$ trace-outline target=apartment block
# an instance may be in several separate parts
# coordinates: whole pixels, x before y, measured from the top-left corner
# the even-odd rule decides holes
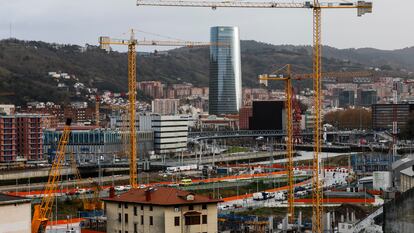
[[[178,113],[179,103],[179,99],[156,99],[152,101],[152,111],[153,113],[157,113],[163,115],[174,115]]]
[[[15,115],[17,127],[17,146],[18,150],[17,151],[18,155],[28,160],[43,160],[43,130],[42,124],[44,115],[36,114],[18,114]]]
[[[15,161],[15,160],[17,156],[17,141],[16,139],[17,135],[16,118],[13,116],[0,116],[0,162],[10,162]]]

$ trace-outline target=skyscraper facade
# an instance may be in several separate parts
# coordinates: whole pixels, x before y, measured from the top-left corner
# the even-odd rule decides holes
[[[238,27],[217,26],[211,28],[210,65],[209,96],[209,113],[214,115],[231,114],[238,113],[242,103],[242,93],[241,70],[241,63],[240,46],[239,31]]]

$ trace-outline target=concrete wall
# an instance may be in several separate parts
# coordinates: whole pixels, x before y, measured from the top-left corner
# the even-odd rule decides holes
[[[383,228],[384,232],[391,233],[412,233],[414,228],[414,212],[413,214],[414,206],[414,187],[406,192],[401,194],[401,196],[389,202],[384,205],[384,221]]]
[[[31,232],[31,202],[27,203],[22,203],[6,205],[0,205],[0,212],[3,216],[0,219],[0,233],[27,233]]]

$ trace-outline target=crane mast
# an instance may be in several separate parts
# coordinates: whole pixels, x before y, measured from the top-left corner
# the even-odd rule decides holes
[[[269,80],[280,81],[285,81],[285,98],[286,120],[286,130],[287,134],[286,141],[287,165],[288,185],[288,219],[289,223],[294,223],[294,176],[293,153],[293,124],[292,95],[293,91],[291,70],[291,66],[289,63],[277,71],[282,69],[286,69],[287,76],[271,74],[271,75],[264,74],[259,76],[259,80],[261,84],[267,85]]]
[[[128,46],[128,92],[129,106],[128,110],[129,118],[129,155],[130,177],[130,184],[132,188],[138,188],[137,179],[137,163],[136,159],[137,155],[137,144],[135,120],[136,118],[136,107],[135,109],[136,101],[137,87],[136,76],[136,46],[178,46],[191,47],[206,46],[211,44],[204,42],[182,41],[168,41],[148,40],[144,40],[138,41],[135,37],[135,33],[132,28],[130,31],[130,39],[116,39],[104,36],[99,38],[100,47],[106,51],[110,51],[110,45],[123,45]]]
[[[48,219],[51,213],[54,200],[54,193],[58,188],[58,183],[61,177],[60,171],[65,155],[66,146],[69,140],[71,119],[67,119],[64,127],[63,132],[60,138],[53,163],[49,174],[48,181],[45,187],[41,203],[34,206],[34,210],[31,227],[31,232],[34,233],[42,232],[47,225]]]

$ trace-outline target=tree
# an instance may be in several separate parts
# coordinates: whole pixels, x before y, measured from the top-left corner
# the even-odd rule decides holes
[[[372,126],[372,120],[371,111],[366,109],[360,108],[355,109],[350,109],[340,110],[329,112],[324,116],[324,122],[332,125],[340,129],[370,129]]]

